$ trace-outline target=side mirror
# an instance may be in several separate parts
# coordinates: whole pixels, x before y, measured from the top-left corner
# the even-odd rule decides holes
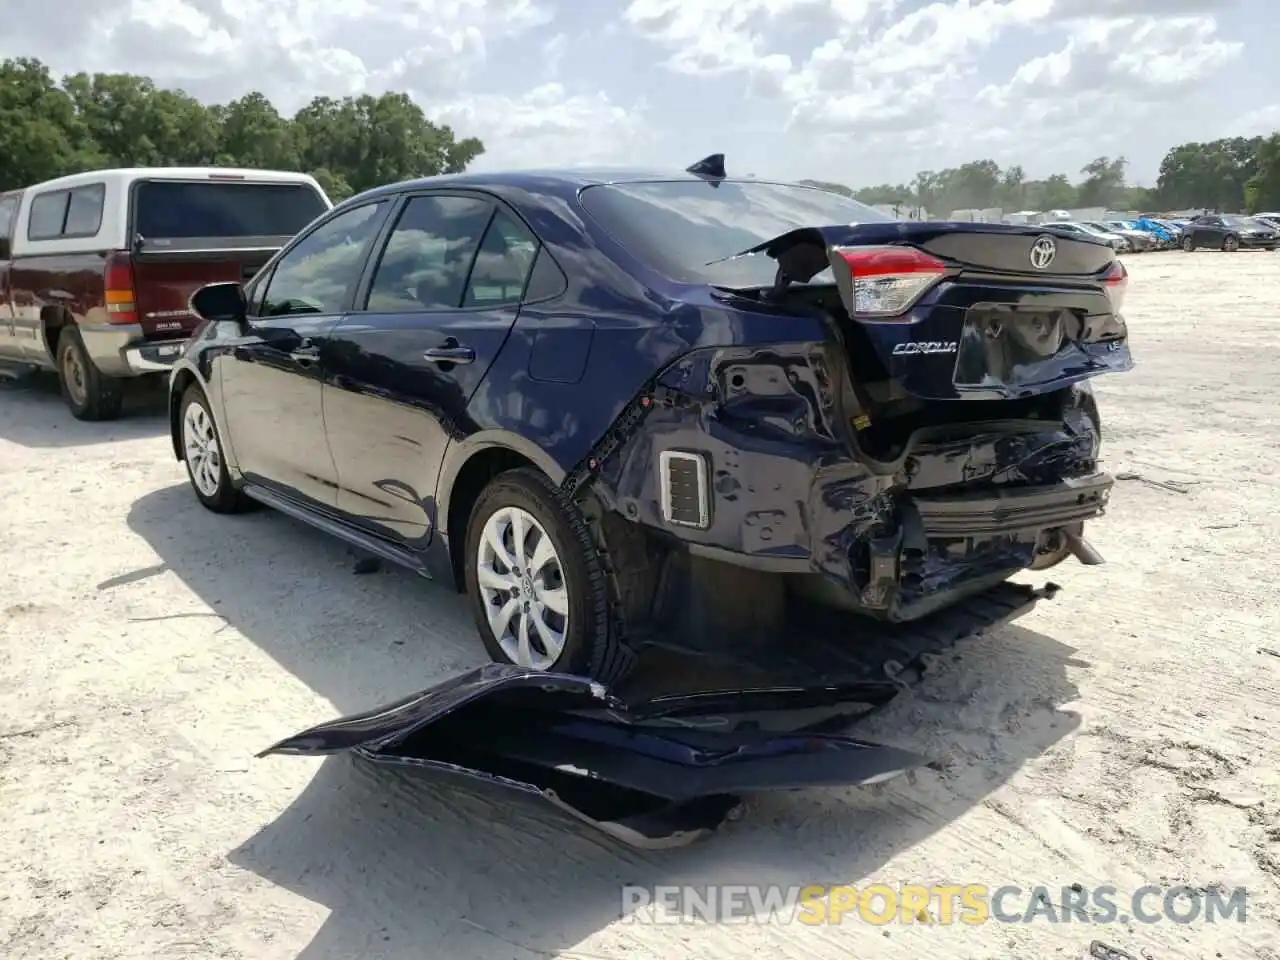
[[[190,297],[189,308],[197,317],[211,322],[230,321],[242,327],[247,324],[248,304],[244,289],[239,282],[218,282],[201,287]]]

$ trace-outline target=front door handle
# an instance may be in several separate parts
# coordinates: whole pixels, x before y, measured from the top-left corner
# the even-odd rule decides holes
[[[442,346],[426,350],[423,355],[426,360],[433,363],[466,364],[472,363],[475,359],[475,352],[473,348],[461,345],[454,337],[447,337]]]
[[[299,344],[288,354],[292,359],[300,364],[305,366],[319,359],[320,353],[318,346],[308,338],[300,341]]]

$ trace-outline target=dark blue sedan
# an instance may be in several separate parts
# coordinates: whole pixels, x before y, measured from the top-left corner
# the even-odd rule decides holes
[[[614,680],[630,670],[638,647],[657,638],[742,645],[771,636],[796,602],[897,625],[970,604],[1017,572],[1077,559],[1100,562],[1081,532],[1103,509],[1113,480],[1098,468],[1100,425],[1089,378],[1132,366],[1121,305],[1128,277],[1109,246],[1028,226],[899,221],[846,197],[805,186],[729,178],[718,155],[681,172],[541,172],[462,174],[388,185],[347,200],[306,227],[247,284],[211,284],[191,299],[202,321],[171,377],[171,438],[201,504],[223,513],[263,503],[468,593],[485,647],[494,660]]]

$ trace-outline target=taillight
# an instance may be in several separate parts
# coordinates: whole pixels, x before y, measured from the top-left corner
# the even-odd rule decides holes
[[[113,254],[108,257],[105,268],[105,295],[104,299],[109,323],[122,325],[138,323],[133,267],[127,255]]]
[[[1104,280],[1106,291],[1114,312],[1119,312],[1124,301],[1128,283],[1128,275],[1127,270],[1121,260],[1115,259],[1108,271],[1104,276]]]
[[[946,274],[949,269],[945,263],[912,246],[835,247],[833,253],[849,267],[852,284],[852,300],[855,315],[861,317],[890,318],[903,314]]]

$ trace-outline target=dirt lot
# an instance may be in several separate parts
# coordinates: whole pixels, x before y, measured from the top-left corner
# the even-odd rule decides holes
[[[869,791],[789,794],[753,802],[745,817],[708,842],[676,853],[641,855],[475,800],[375,779],[346,760],[250,759],[259,748],[311,723],[380,703],[479,662],[481,649],[460,599],[398,570],[355,577],[350,550],[277,514],[217,518],[198,507],[170,450],[156,395],[138,397],[131,418],[102,427],[73,422],[48,384],[0,385],[0,809],[0,953],[9,958],[212,957],[293,958],[720,958],[1079,958],[1094,937],[1144,958],[1280,957],[1280,709],[1278,411],[1280,254],[1177,253],[1133,257],[1129,315],[1137,370],[1099,383],[1111,470],[1186,485],[1176,491],[1133,479],[1118,483],[1110,514],[1091,533],[1108,566],[1053,570],[1065,592],[1014,626],[963,647],[960,658],[936,665],[923,687],[865,725],[865,735],[944,758],[943,767]],[[1114,885],[1124,895],[1145,884],[1249,887],[1247,923],[892,925],[634,926],[618,922],[622,883],[870,883],[876,881],[1039,885]]]

